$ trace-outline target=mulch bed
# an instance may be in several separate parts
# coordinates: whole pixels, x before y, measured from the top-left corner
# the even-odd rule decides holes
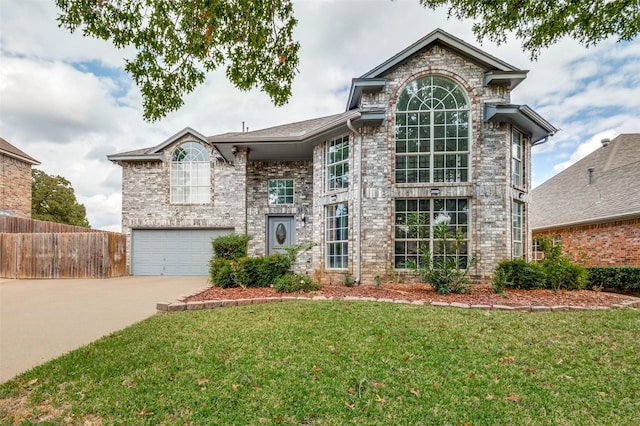
[[[583,308],[610,307],[632,301],[639,301],[636,306],[640,306],[640,299],[620,294],[587,290],[576,291],[530,290],[516,290],[508,289],[502,294],[496,294],[490,285],[473,285],[471,294],[457,294],[441,295],[436,293],[431,286],[422,284],[413,285],[383,285],[379,287],[367,285],[359,285],[348,287],[341,285],[324,285],[321,290],[308,293],[280,293],[271,288],[235,288],[225,289],[217,287],[210,287],[199,293],[185,298],[183,302],[196,301],[249,299],[273,297],[294,296],[310,297],[321,296],[332,299],[340,299],[358,297],[391,300],[422,301],[426,303],[439,302],[450,303],[458,303],[470,305],[497,305],[517,307],[554,306],[578,307]]]

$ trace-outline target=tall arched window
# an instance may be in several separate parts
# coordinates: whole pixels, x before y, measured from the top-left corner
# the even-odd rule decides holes
[[[186,142],[177,147],[173,154],[171,162],[171,203],[186,203],[193,204],[210,202],[210,156],[206,149],[201,145],[195,142]]]
[[[399,96],[396,108],[396,166],[395,171],[396,183],[459,182],[466,182],[469,178],[470,105],[464,90],[452,80],[438,76],[428,76],[411,81]]]

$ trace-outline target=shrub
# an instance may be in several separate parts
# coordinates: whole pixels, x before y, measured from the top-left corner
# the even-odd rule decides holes
[[[276,279],[289,271],[291,263],[287,256],[279,254],[276,254],[265,257],[245,257],[234,260],[215,258],[210,262],[210,281],[213,285],[224,288],[239,287],[268,287],[273,284]]]
[[[588,273],[584,267],[571,261],[570,259],[562,255],[562,244],[560,243],[544,251],[546,256],[541,263],[545,275],[547,288],[555,290],[565,289],[572,290],[577,290],[584,289],[588,282]]]
[[[616,291],[640,291],[640,267],[627,266],[617,267],[607,267],[597,266],[587,268],[590,285],[597,288]]]
[[[218,237],[212,240],[212,245],[215,257],[230,260],[237,260],[244,257],[247,257],[248,249],[248,243],[251,237],[247,235],[230,234],[228,235]]]
[[[540,265],[533,263],[529,263],[522,259],[514,259],[500,262],[497,267],[494,276],[494,288],[499,285],[503,288],[524,289],[529,289],[544,288],[546,283],[545,274]]]
[[[289,293],[301,291],[306,292],[319,290],[321,287],[313,282],[311,278],[305,275],[299,274],[293,274],[289,273],[276,278],[274,285],[275,289],[280,292]]]

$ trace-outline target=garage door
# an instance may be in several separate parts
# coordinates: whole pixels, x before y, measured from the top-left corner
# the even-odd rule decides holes
[[[199,275],[205,276],[209,274],[208,267],[209,261],[212,256],[212,249],[211,240],[219,236],[233,233],[228,229],[183,229],[161,230],[144,230],[138,229],[132,231],[131,264],[131,275],[159,275],[176,276]]]

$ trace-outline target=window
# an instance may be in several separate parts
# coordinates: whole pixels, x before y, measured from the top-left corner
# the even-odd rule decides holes
[[[210,202],[210,163],[209,154],[203,146],[195,142],[186,142],[177,147],[173,154],[171,162],[171,196],[170,194],[171,203],[186,203],[193,204]]]
[[[344,269],[348,267],[348,204],[344,203],[332,205],[326,207],[326,238],[327,268]]]
[[[441,257],[456,258],[461,268],[465,268],[468,263],[468,239],[469,217],[469,199],[396,199],[395,204],[395,268],[402,269],[407,268],[407,261],[412,261],[424,265],[427,260],[424,256],[427,250],[433,254],[435,258]],[[463,240],[458,255],[452,252],[439,253],[439,246],[433,239],[433,226],[443,220],[448,222],[450,232],[455,233],[459,229],[463,236]],[[453,241],[445,245],[452,248]]]
[[[520,186],[524,185],[522,160],[523,158],[522,134],[515,129],[512,134],[512,178],[514,186]]]
[[[291,179],[272,179],[268,181],[268,199],[270,205],[293,204],[294,202],[294,181]]]
[[[513,243],[512,258],[523,258],[523,235],[524,229],[523,225],[524,211],[524,203],[514,200],[513,199],[512,214],[512,239]]]
[[[344,136],[339,138],[332,140],[327,143],[327,190],[330,191],[346,188],[349,186],[349,136]]]
[[[446,78],[435,76],[428,76],[413,81],[403,91],[398,98],[395,127],[396,141],[395,149],[396,155],[395,177],[397,183],[452,182],[467,182],[469,178],[469,167],[470,107],[464,91],[454,82]]]

